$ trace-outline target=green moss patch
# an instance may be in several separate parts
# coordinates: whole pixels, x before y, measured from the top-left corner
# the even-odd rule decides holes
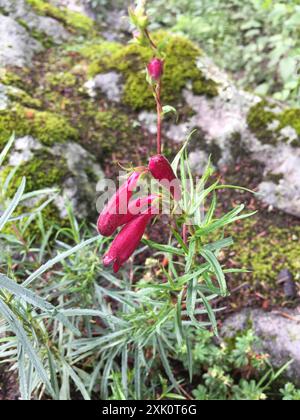
[[[78,135],[77,130],[73,129],[65,118],[57,114],[44,111],[38,111],[34,109],[24,107],[20,105],[16,105],[11,110],[0,111],[0,145],[5,143],[13,131],[19,137],[29,135],[33,136],[45,145],[51,145],[55,143],[60,143],[69,140],[77,140]]]
[[[37,14],[45,16],[51,17],[59,21],[63,24],[69,29],[77,31],[86,34],[88,34],[94,30],[94,24],[93,20],[88,17],[84,15],[70,10],[66,8],[58,8],[50,4],[46,1],[42,0],[26,0],[28,4],[30,4]]]
[[[94,129],[91,134],[90,138],[94,152],[100,156],[111,154],[115,152],[124,153],[124,148],[128,151],[131,146],[136,147],[139,143],[141,133],[139,129],[134,127],[133,122],[129,116],[117,109],[113,108],[107,111],[98,111],[94,116],[93,125]]]
[[[35,155],[33,159],[20,165],[17,169],[7,195],[12,196],[24,176],[26,179],[26,192],[30,192],[41,189],[60,185],[69,173],[65,159],[63,157],[59,158],[46,150],[40,150],[35,152]],[[7,165],[1,172],[1,178],[5,179],[8,174],[13,168]]]
[[[89,58],[95,53],[96,57],[89,66],[89,76],[92,77],[97,74],[114,70],[120,72],[124,77],[125,84],[123,102],[134,110],[147,109],[153,109],[153,94],[146,81],[146,76],[145,69],[152,56],[148,49],[132,44],[125,46],[114,43],[104,43],[103,49],[98,45],[94,51],[90,45],[81,53]],[[211,80],[207,80],[197,66],[197,59],[201,56],[201,52],[192,42],[185,38],[178,36],[172,36],[165,33],[159,33],[155,35],[156,41],[160,41],[167,37],[168,39],[165,50],[166,54],[165,70],[163,78],[163,99],[164,103],[175,104],[182,101],[182,91],[190,81],[195,93],[211,96],[216,96],[218,93],[217,84]]]
[[[288,109],[278,113],[278,106],[265,100],[263,100],[251,108],[247,117],[247,122],[250,129],[263,144],[267,144],[276,145],[278,142],[283,140],[282,136],[279,131],[286,127],[290,127],[294,129],[298,135],[298,139],[293,140],[290,144],[296,147],[300,147],[300,109]],[[273,123],[275,127],[271,127]],[[286,139],[287,143],[290,139]]]
[[[284,228],[280,228],[273,226],[269,227],[262,235],[258,235],[255,220],[249,220],[242,222],[238,233],[234,233],[235,241],[234,249],[235,253],[234,260],[239,266],[252,270],[248,277],[253,281],[265,284],[267,283],[275,285],[278,275],[282,269],[289,269],[296,277],[300,272],[300,227],[293,227],[292,229]]]

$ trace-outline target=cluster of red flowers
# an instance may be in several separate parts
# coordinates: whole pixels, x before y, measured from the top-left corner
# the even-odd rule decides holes
[[[121,267],[132,255],[140,242],[148,224],[158,211],[157,202],[159,199],[159,195],[150,195],[146,197],[132,199],[132,197],[142,174],[149,172],[156,180],[164,185],[165,180],[173,185],[169,187],[171,196],[176,200],[180,200],[181,194],[179,183],[168,160],[162,154],[151,157],[148,167],[132,173],[127,180],[112,197],[100,215],[98,221],[97,225],[99,233],[104,236],[111,236],[119,227],[124,226],[113,241],[109,250],[105,255],[103,259],[104,266],[109,266],[113,263],[113,269],[116,274]]]

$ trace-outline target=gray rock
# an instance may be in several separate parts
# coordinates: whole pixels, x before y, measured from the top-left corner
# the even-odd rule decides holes
[[[92,79],[85,83],[84,87],[91,98],[95,98],[100,90],[102,92],[107,96],[107,100],[114,102],[120,102],[123,90],[121,83],[121,75],[114,71],[106,73],[97,75]]]
[[[0,112],[2,109],[2,111],[6,109],[9,103],[9,100],[6,93],[7,91],[6,86],[0,83]]]
[[[13,19],[10,17],[0,15],[0,66],[18,66],[16,67],[31,66],[32,60],[34,54],[43,50],[43,48],[41,44],[30,36],[26,30]]]
[[[90,154],[78,144],[70,142],[66,144],[54,146],[51,150],[52,153],[57,156],[62,156],[66,159],[67,165],[71,175],[64,183],[62,186],[62,193],[55,202],[60,212],[62,218],[67,216],[66,207],[65,205],[66,199],[72,204],[77,216],[81,218],[85,218],[96,211],[96,185],[98,181],[104,177],[101,167],[96,162],[92,155]],[[92,183],[90,177],[91,172],[96,181]],[[94,208],[91,206],[94,202]]]
[[[15,140],[14,147],[13,151],[9,154],[9,165],[13,166],[17,166],[23,163],[30,161],[34,156],[34,151],[41,149],[42,147],[40,143],[37,140],[30,136],[24,136],[26,137],[19,138]]]
[[[47,148],[34,138],[30,136],[26,136],[15,140],[14,144],[9,156],[9,165],[16,166],[34,159],[36,151],[47,151],[59,159],[63,156],[66,161],[69,177],[60,185],[55,185],[52,187],[60,187],[60,192],[54,202],[58,209],[62,218],[67,217],[66,204],[68,200],[73,206],[77,217],[81,218],[85,218],[96,213],[96,186],[99,181],[104,178],[102,170],[95,160],[94,157],[79,145],[75,143],[71,142],[55,145],[50,148]],[[37,199],[32,199],[34,200],[25,204],[32,208],[36,203]]]
[[[69,9],[69,10],[83,14],[93,19],[95,19],[95,15],[92,10],[90,6],[91,1],[87,0],[50,0],[51,3],[58,7],[61,6]]]
[[[7,14],[17,22],[21,22],[25,23],[27,28],[29,32],[34,30],[36,32],[41,33],[50,38],[55,43],[59,44],[65,41],[69,38],[69,34],[61,23],[54,19],[50,17],[37,15],[30,6],[25,0],[0,0],[0,9],[4,10],[6,14]]]
[[[275,367],[279,368],[289,361],[294,359],[293,363],[286,372],[286,376],[300,385],[300,307],[292,311],[283,311],[288,313],[288,318],[283,316],[278,312],[267,313],[261,310],[245,310],[230,317],[224,322],[221,333],[223,337],[234,337],[237,332],[245,330],[251,325],[255,333],[260,339],[259,349],[269,354],[271,358],[271,362]]]

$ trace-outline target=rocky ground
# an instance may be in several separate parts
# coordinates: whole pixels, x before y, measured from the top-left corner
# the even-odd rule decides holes
[[[136,166],[145,164],[149,149],[154,150],[155,116],[153,112],[153,100],[145,82],[144,67],[149,58],[148,53],[133,45],[123,43],[130,37],[128,25],[118,10],[110,14],[109,23],[96,23],[85,1],[0,0],[0,149],[5,144],[12,132],[16,133],[15,147],[2,171],[3,176],[13,167],[18,166],[16,182],[25,174],[28,190],[57,186],[62,190],[55,202],[44,210],[48,223],[64,223],[66,197],[73,203],[78,217],[95,219],[96,183],[105,176],[114,176],[119,168],[116,161],[125,166],[132,162]],[[234,266],[244,265],[254,271],[241,278],[231,280],[231,290],[236,290],[228,304],[228,314],[249,306],[260,307],[264,311],[276,310],[277,327],[272,314],[260,313],[263,320],[270,315],[275,329],[283,329],[282,323],[294,322],[297,331],[298,311],[289,315],[285,308],[295,307],[299,296],[300,258],[300,109],[289,109],[282,104],[240,90],[211,61],[198,47],[185,38],[158,32],[156,38],[169,37],[168,54],[164,79],[164,103],[177,107],[180,119],[176,124],[171,117],[166,123],[164,133],[165,152],[169,157],[174,154],[191,129],[198,129],[190,144],[190,159],[195,173],[200,174],[210,153],[218,173],[226,182],[254,189],[257,195],[227,191],[220,195],[220,212],[242,201],[247,203],[249,209],[259,209],[258,215],[251,220],[240,223],[231,233],[236,241],[235,247],[224,258]],[[296,338],[296,357],[300,358],[299,342]],[[267,332],[262,328],[258,328],[262,336]],[[288,335],[279,342],[286,342]]]

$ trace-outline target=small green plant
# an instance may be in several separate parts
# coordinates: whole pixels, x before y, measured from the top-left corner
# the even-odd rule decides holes
[[[295,385],[291,383],[286,383],[288,384],[285,384],[284,388],[280,390],[282,397],[283,400],[288,401],[300,401],[300,389],[296,389],[296,387]]]
[[[289,363],[278,371],[274,370],[271,365],[267,354],[260,353],[255,349],[259,341],[252,331],[248,330],[243,334],[228,342],[222,342],[219,344],[214,341],[212,334],[206,331],[198,331],[194,339],[194,348],[193,353],[195,376],[200,379],[200,385],[192,392],[196,400],[266,400],[273,393],[277,386],[277,397],[279,397],[279,392],[276,382],[279,377],[287,367]],[[295,388],[286,386],[285,395],[295,396],[296,392]],[[288,395],[288,388],[290,392]]]

